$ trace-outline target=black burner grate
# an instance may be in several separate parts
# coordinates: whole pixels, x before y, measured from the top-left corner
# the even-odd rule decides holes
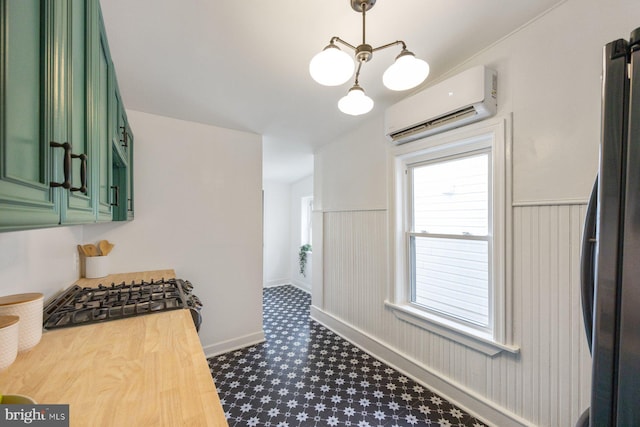
[[[44,309],[43,325],[45,329],[50,329],[75,326],[124,318],[147,314],[160,311],[189,308],[184,293],[185,283],[179,279],[162,280],[149,282],[112,284],[110,286],[100,285],[96,288],[83,288],[76,285],[70,288],[47,305]]]

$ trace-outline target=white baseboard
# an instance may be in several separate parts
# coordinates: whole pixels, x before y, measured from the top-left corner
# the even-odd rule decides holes
[[[289,284],[291,283],[289,279],[279,279],[275,280],[271,280],[264,283],[263,287],[266,288],[280,286],[284,285]]]
[[[489,425],[494,425],[502,427],[513,426],[534,426],[530,422],[503,408],[497,406],[492,402],[475,392],[430,369],[418,361],[383,343],[367,333],[331,315],[312,305],[310,317],[314,320],[331,330],[356,346],[369,353],[425,387],[440,395]]]
[[[242,348],[257,344],[265,341],[264,331],[260,331],[255,333],[214,344],[203,346],[203,349],[206,357],[208,358]]]
[[[305,292],[310,294],[311,290],[310,286],[299,281],[286,281],[275,283],[269,283],[264,285],[263,288],[270,288],[282,286],[289,285],[293,286]]]
[[[311,292],[311,287],[310,283],[305,283],[295,279],[290,283],[292,284],[298,288],[310,294]]]

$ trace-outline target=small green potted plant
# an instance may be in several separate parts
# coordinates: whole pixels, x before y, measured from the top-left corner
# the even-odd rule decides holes
[[[305,269],[307,260],[307,252],[311,252],[312,248],[310,244],[305,244],[300,247],[299,254],[298,253],[299,257],[300,275],[301,274],[305,277],[306,277],[306,273]]]

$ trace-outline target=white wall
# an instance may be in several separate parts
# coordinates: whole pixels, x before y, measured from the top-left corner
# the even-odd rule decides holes
[[[264,180],[263,184],[264,198],[264,251],[263,282],[264,286],[274,286],[291,282],[291,271],[290,262],[291,250],[290,246],[291,238],[291,184],[281,182]]]
[[[386,154],[387,142],[384,136],[383,117],[379,114],[367,120],[363,119],[363,126],[331,144],[325,146],[315,153],[314,164],[315,177],[314,188],[314,210],[332,211],[337,210],[386,209],[387,203],[387,177],[385,171],[387,159]]]
[[[291,283],[307,291],[311,291],[312,261],[309,256],[304,275],[300,274],[299,269],[298,252],[301,245],[302,198],[313,196],[313,176],[310,175],[292,183],[287,183],[265,180],[263,184],[264,192],[264,275],[263,280],[264,286],[274,286]]]
[[[311,257],[307,256],[307,264],[305,270],[305,275],[300,274],[299,267],[299,260],[298,255],[300,246],[304,243],[301,242],[301,226],[302,216],[301,203],[303,197],[313,196],[313,176],[308,176],[291,184],[291,199],[290,210],[291,214],[290,229],[290,247],[289,254],[291,277],[292,283],[308,291],[311,291],[311,283],[313,268]]]
[[[262,251],[261,136],[189,122],[129,110],[128,115],[135,137],[135,220],[125,224],[114,223],[84,226],[84,240],[92,243],[105,238],[115,244],[110,259],[112,272],[126,272],[174,268],[178,277],[190,280],[195,286],[194,292],[203,302],[203,323],[200,338],[208,355],[262,339]]]
[[[512,342],[522,348],[518,356],[502,354],[492,358],[395,318],[383,305],[390,291],[389,276],[387,165],[389,147],[383,137],[383,112],[377,112],[358,130],[340,138],[317,151],[315,159],[316,236],[322,234],[322,253],[314,253],[314,262],[323,261],[323,272],[314,275],[312,314],[318,319],[496,425],[532,425],[555,426],[573,425],[589,401],[590,363],[580,309],[578,262],[584,208],[597,168],[600,121],[601,54],[604,43],[627,35],[640,24],[640,1],[568,0],[538,19],[446,74],[451,75],[481,63],[499,71],[499,116],[513,115],[513,274],[510,280],[513,304]]]
[[[45,301],[77,280],[79,276],[78,265],[77,244],[83,243],[82,236],[82,227],[74,226],[35,230],[0,233],[0,295],[6,295],[18,293],[41,292],[45,295]]]

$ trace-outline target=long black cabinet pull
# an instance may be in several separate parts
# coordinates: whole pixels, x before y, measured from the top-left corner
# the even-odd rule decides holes
[[[123,143],[121,145],[125,148],[129,147],[128,146],[128,135],[127,130],[125,126],[120,126],[120,129],[122,129],[122,139],[119,141]]]
[[[115,203],[111,203],[110,205],[116,207],[120,206],[119,205],[119,187],[117,186],[111,186],[111,187],[114,191],[114,197]]]
[[[70,176],[71,162],[71,153],[72,147],[70,143],[66,142],[61,144],[61,143],[54,142],[50,142],[50,147],[55,148],[64,148],[63,161],[63,166],[64,180],[62,183],[54,182],[50,182],[50,187],[54,188],[57,187],[62,187],[67,189],[71,188]]]
[[[81,167],[80,171],[81,179],[81,187],[71,187],[69,191],[74,192],[79,191],[87,195],[87,162],[88,156],[85,154],[72,154],[70,158],[77,158],[81,160]]]

